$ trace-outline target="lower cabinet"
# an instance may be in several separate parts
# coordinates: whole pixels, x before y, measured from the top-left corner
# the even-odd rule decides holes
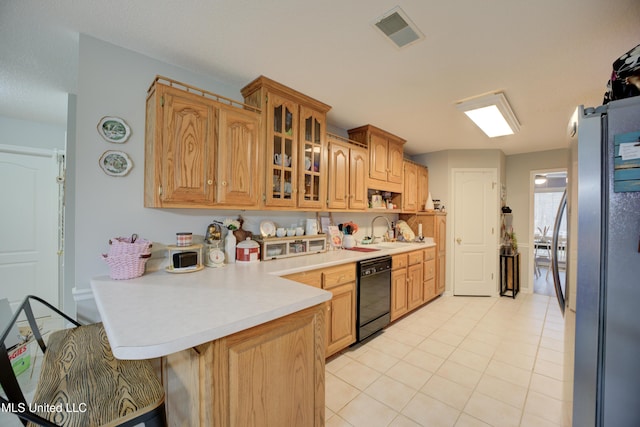
[[[436,288],[436,247],[432,247],[424,250],[423,277],[423,302],[427,302],[433,299],[439,294]]]
[[[408,312],[408,288],[406,262],[404,267],[395,269],[396,267],[398,257],[402,257],[406,258],[406,255],[397,255],[392,258],[392,278],[391,304],[390,317],[392,322]]]
[[[325,328],[324,323],[325,309],[322,304],[234,334],[159,359],[159,369],[166,396],[165,401],[169,426],[207,426],[242,427],[252,425],[321,427],[325,425]]]
[[[408,252],[408,265],[407,269],[408,291],[408,310],[410,311],[423,304],[423,250]]]
[[[406,221],[416,235],[418,230],[422,224],[423,235],[426,237],[433,237],[435,244],[435,291],[437,296],[445,293],[446,283],[446,213],[438,212],[419,212],[416,214],[401,214],[399,219]]]
[[[354,343],[356,339],[356,263],[350,263],[342,265],[283,276],[288,279],[330,291],[333,295],[332,299],[325,303],[326,313],[326,358]]]
[[[395,255],[392,256],[392,279],[391,320],[393,321],[399,318],[436,297],[436,247],[429,248]]]

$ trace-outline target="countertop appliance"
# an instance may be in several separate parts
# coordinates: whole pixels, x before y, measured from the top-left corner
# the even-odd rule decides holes
[[[571,248],[569,266],[577,269],[575,283],[568,271],[568,286],[576,285],[576,306],[573,426],[636,426],[640,419],[640,406],[638,402],[640,394],[640,323],[637,318],[640,302],[640,156],[636,157],[640,149],[640,96],[611,102],[605,106],[594,108],[579,107],[573,125],[577,134],[571,143],[572,162],[569,175],[571,190],[569,209],[569,232],[577,229],[577,237],[569,235]],[[627,159],[620,158],[620,151],[626,152]],[[568,304],[571,310],[571,290]]]
[[[365,260],[358,262],[357,321],[357,341],[359,342],[369,337],[382,329],[390,323],[391,291],[391,273],[392,261],[391,256],[384,256]]]

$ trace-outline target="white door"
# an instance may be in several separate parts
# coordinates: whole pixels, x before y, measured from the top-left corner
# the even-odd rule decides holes
[[[497,288],[496,262],[497,246],[498,194],[497,173],[495,169],[472,170],[466,169],[453,170],[454,190],[454,205],[452,209],[454,214],[453,233],[454,231],[453,289],[454,295],[492,296],[496,294]]]
[[[22,152],[8,150],[0,145],[0,198],[2,207],[0,213],[0,298],[7,298],[15,311],[15,307],[28,293],[40,296],[55,306],[59,306],[59,265],[58,246],[59,186],[56,179],[59,173],[57,155],[51,150],[26,150]]]

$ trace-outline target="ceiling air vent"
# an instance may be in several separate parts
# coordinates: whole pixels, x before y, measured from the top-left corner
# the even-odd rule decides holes
[[[403,48],[425,38],[422,33],[399,6],[392,9],[377,19],[374,24],[381,32],[399,48]]]

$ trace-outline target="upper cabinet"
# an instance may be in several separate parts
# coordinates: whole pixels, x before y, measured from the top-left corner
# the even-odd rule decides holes
[[[428,170],[425,166],[417,165],[417,178],[418,182],[417,189],[417,204],[418,202],[417,211],[425,211],[425,208],[428,197],[429,192],[428,183]]]
[[[157,77],[148,92],[146,110],[145,149],[145,207],[198,208],[209,208],[213,206],[248,208],[257,208],[259,200],[258,169],[260,116],[258,110],[205,91],[162,77]]]
[[[368,205],[367,189],[368,167],[368,152],[366,147],[356,142],[347,140],[336,135],[328,134],[329,154],[329,167],[327,207],[331,209],[350,210],[365,210]]]
[[[402,212],[407,213],[414,213],[424,211],[428,195],[428,170],[425,166],[405,160],[404,163],[404,176],[402,200]]]
[[[243,88],[241,92],[247,104],[262,109],[263,119],[262,133],[265,139],[265,153],[264,162],[265,180],[263,202],[265,207],[317,209],[324,209],[326,201],[327,179],[326,114],[331,107],[263,76],[261,76]]]
[[[403,147],[405,140],[390,133],[371,125],[365,125],[348,131],[350,139],[366,144],[369,149],[369,188],[373,188],[392,192],[401,193],[403,190]]]
[[[145,207],[190,207],[195,205],[210,206],[215,202],[214,182],[215,166],[215,142],[217,119],[217,111],[215,103],[203,97],[156,81],[149,91],[146,110],[145,159]]]
[[[240,109],[222,108],[219,114],[220,129],[218,141],[218,162],[216,192],[218,205],[226,205],[242,207],[257,207],[260,203],[259,183],[262,177],[259,171],[260,133],[260,118],[256,113]]]

